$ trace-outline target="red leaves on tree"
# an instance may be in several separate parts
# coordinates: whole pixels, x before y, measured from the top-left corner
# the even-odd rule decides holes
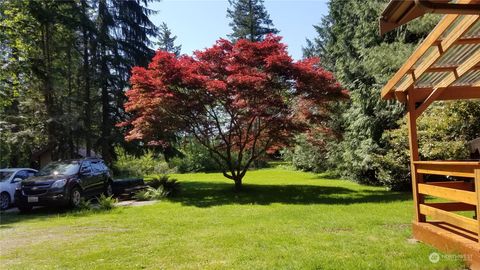
[[[285,45],[280,42],[280,37],[270,35],[264,41],[256,42],[241,40],[234,44],[227,40],[221,39],[211,48],[195,52],[193,57],[187,56],[176,57],[172,53],[158,51],[147,68],[135,67],[132,71],[131,83],[132,87],[127,93],[128,101],[125,105],[126,111],[132,114],[132,120],[118,125],[131,127],[126,136],[126,140],[142,140],[154,145],[166,144],[176,136],[190,134],[211,151],[214,158],[225,167],[225,176],[240,181],[252,161],[262,154],[287,144],[297,132],[305,131],[308,127],[307,123],[315,120],[315,116],[324,113],[325,103],[343,98],[347,96],[332,74],[319,66],[319,59],[312,58],[294,62],[288,54]],[[299,104],[308,105],[308,109],[295,106]]]

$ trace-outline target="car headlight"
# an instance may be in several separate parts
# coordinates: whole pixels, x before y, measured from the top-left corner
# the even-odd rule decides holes
[[[65,186],[67,182],[67,180],[66,179],[63,179],[55,181],[52,185],[51,188],[61,188]]]

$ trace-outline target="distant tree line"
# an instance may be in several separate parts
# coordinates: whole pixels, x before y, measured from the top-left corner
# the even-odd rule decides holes
[[[383,36],[379,36],[378,19],[388,0],[331,0],[328,5],[329,12],[315,28],[317,32],[317,38],[308,41],[304,51],[305,56],[317,56],[321,58],[323,66],[334,73],[336,77],[351,93],[351,100],[347,103],[334,104],[335,109],[327,121],[334,132],[329,136],[322,134],[309,134],[299,137],[295,149],[290,149],[287,155],[299,168],[321,171],[328,170],[361,183],[386,186],[392,189],[410,189],[409,158],[407,132],[405,118],[405,106],[395,101],[384,101],[380,99],[380,89],[401,66],[417,46],[428,34],[440,19],[440,15],[427,15]],[[469,159],[469,152],[467,146],[468,141],[480,136],[480,103],[476,101],[464,101],[460,102],[436,102],[419,120],[420,151],[422,158],[429,160],[436,159]],[[310,153],[315,153],[316,158],[312,159]]]
[[[84,147],[88,155],[94,150],[99,153],[108,161],[114,159],[113,145],[124,143],[121,129],[114,128],[115,124],[126,117],[123,107],[125,99],[124,92],[127,87],[132,66],[145,66],[154,54],[151,39],[159,35],[159,29],[150,21],[149,16],[155,12],[147,7],[152,0],[118,1],[112,0],[73,0],[57,1],[53,0],[27,1],[6,0],[0,2],[0,59],[2,68],[0,72],[0,165],[5,166],[29,165],[30,153],[45,147],[51,149],[54,159],[71,157],[77,148]]]

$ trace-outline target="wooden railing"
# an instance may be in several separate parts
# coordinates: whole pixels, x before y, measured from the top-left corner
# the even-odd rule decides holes
[[[480,177],[480,162],[466,161],[415,161],[413,170],[418,174],[462,177],[469,180],[464,181],[430,182],[416,183],[417,192],[419,196],[427,195],[448,200],[451,202],[425,203],[423,199],[415,200],[421,202],[417,206],[420,214],[429,218],[428,221],[433,220],[446,223],[474,233],[480,241],[480,223],[478,217],[480,217]],[[454,213],[458,211],[476,211],[475,215],[477,219],[467,217]]]

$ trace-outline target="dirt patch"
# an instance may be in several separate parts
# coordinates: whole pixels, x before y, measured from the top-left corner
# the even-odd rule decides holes
[[[404,230],[402,229],[407,229],[411,228],[411,224],[409,223],[401,223],[397,224],[384,224],[383,226],[388,229],[399,230],[399,229]]]
[[[116,206],[138,206],[151,205],[156,203],[158,201],[142,201],[129,200],[125,201],[121,201],[117,203],[116,202]]]
[[[113,227],[77,226],[62,226],[60,227],[56,227],[43,229],[27,230],[23,228],[7,228],[1,231],[0,232],[0,256],[3,256],[16,250],[23,249],[33,245],[37,245],[46,242],[55,242],[59,244],[74,241],[77,239],[85,239],[86,237],[93,236],[98,234],[116,232],[125,232],[130,231],[130,229]]]
[[[321,229],[323,232],[332,233],[338,233],[349,232],[354,231],[350,228],[323,228]]]

